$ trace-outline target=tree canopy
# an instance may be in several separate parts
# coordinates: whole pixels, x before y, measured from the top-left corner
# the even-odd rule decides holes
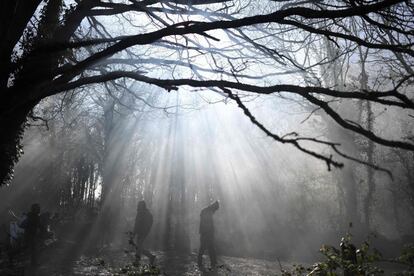
[[[409,1],[386,0],[382,1],[347,0],[343,1],[313,1],[183,0],[175,1],[153,0],[121,0],[117,1],[83,0],[16,1],[6,0],[1,2],[0,47],[0,119],[1,133],[0,182],[4,184],[10,179],[14,165],[22,151],[20,142],[28,117],[36,118],[32,111],[43,99],[59,93],[84,90],[103,84],[121,87],[133,96],[139,97],[132,82],[140,82],[142,91],[154,86],[167,91],[182,89],[194,89],[201,94],[206,89],[214,91],[227,100],[234,101],[249,119],[266,134],[278,142],[292,145],[301,151],[325,162],[329,168],[343,166],[343,157],[378,168],[367,160],[363,160],[345,151],[338,141],[301,134],[300,130],[289,133],[277,133],[269,128],[250,111],[244,101],[258,95],[273,95],[303,102],[309,109],[310,117],[315,111],[320,111],[343,129],[361,136],[379,145],[410,151],[414,151],[412,130],[385,136],[368,123],[363,125],[342,111],[341,104],[346,102],[352,105],[361,102],[369,103],[380,112],[408,122],[412,122],[414,105],[412,90],[414,73],[413,27],[414,5]]]

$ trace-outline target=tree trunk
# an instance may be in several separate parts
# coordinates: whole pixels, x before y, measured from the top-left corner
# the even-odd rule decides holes
[[[0,127],[1,131],[0,140],[0,185],[9,183],[13,175],[13,168],[15,164],[18,160],[20,156],[23,152],[21,142],[23,135],[28,115],[37,103],[38,102],[33,102],[24,106],[23,106],[16,110],[12,113],[3,114],[0,118]]]
[[[369,230],[372,217],[371,209],[373,202],[373,198],[375,191],[376,186],[374,176],[374,169],[370,167],[367,167],[367,194],[364,203],[365,221]],[[368,139],[367,152],[367,162],[370,164],[374,164],[374,145],[372,141]],[[372,109],[370,104],[368,101],[367,106],[367,129],[372,132],[373,116]]]
[[[375,188],[374,169],[368,166],[367,167],[367,193],[364,200],[363,207],[364,212],[365,216],[365,221],[368,231],[370,228],[371,216],[372,218],[371,208],[373,201],[373,197],[375,192]],[[364,53],[360,47],[359,49],[361,68],[360,83],[360,87],[361,91],[368,91],[368,75],[366,71],[365,63],[368,55],[368,49]],[[366,129],[372,133],[373,130],[374,117],[371,104],[368,100],[366,107],[366,112],[367,116],[366,123]],[[369,139],[367,139],[367,148],[366,146],[367,162],[370,164],[374,164],[374,143]]]

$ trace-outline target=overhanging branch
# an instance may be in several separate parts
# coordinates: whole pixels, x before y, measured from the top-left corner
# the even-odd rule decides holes
[[[142,82],[155,85],[167,90],[178,90],[178,86],[187,86],[203,88],[210,88],[233,89],[260,94],[270,94],[284,92],[300,95],[313,104],[321,108],[333,119],[341,126],[365,137],[381,145],[414,151],[414,144],[403,141],[385,139],[366,129],[356,125],[346,120],[339,114],[331,108],[327,102],[316,97],[315,94],[321,97],[328,96],[336,98],[358,99],[367,100],[381,104],[411,109],[414,109],[414,105],[411,100],[409,103],[387,99],[390,97],[394,99],[396,91],[366,93],[357,91],[352,92],[332,90],[327,88],[307,86],[305,87],[294,85],[277,85],[264,87],[237,82],[233,82],[221,80],[204,80],[182,79],[169,80],[152,78],[133,72],[116,71],[102,75],[82,78],[78,80],[64,84],[52,83],[51,86],[55,88],[48,91],[52,95],[63,91],[77,88],[84,85],[104,82],[120,78],[130,78]]]

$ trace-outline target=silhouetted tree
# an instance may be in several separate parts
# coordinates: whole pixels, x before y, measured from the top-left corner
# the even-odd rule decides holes
[[[13,167],[21,152],[20,142],[27,118],[35,106],[43,99],[55,94],[74,89],[83,89],[97,84],[126,78],[140,82],[157,86],[168,91],[184,86],[213,89],[235,102],[252,122],[274,140],[284,144],[290,144],[301,151],[325,162],[329,167],[342,167],[343,163],[337,155],[367,164],[367,162],[341,152],[339,144],[314,137],[302,136],[297,132],[285,134],[274,132],[258,121],[242,101],[244,94],[290,94],[321,109],[341,127],[358,134],[380,145],[414,151],[414,143],[405,137],[388,138],[350,120],[335,110],[331,102],[337,100],[363,100],[379,106],[400,108],[402,112],[414,109],[413,97],[409,93],[412,77],[413,4],[409,1],[397,0],[369,1],[351,0],[330,2],[296,1],[254,1],[197,0],[161,1],[144,0],[116,1],[81,0],[69,5],[64,0],[34,1],[6,0],[1,2],[0,47],[0,124],[1,128],[0,149],[0,182],[4,183],[10,178]],[[395,57],[404,68],[399,75],[384,74],[380,76],[382,85],[368,92],[360,89],[341,90],[336,87],[326,87],[321,83],[304,86],[294,79],[295,73],[312,69],[322,63],[329,63],[333,60],[313,60],[311,66],[304,66],[288,58],[286,51],[297,51],[301,54],[316,41],[324,37],[334,42],[340,53],[355,53],[357,46],[373,51],[380,66],[387,66],[389,57]],[[162,78],[157,68],[187,68],[187,74],[175,75],[172,69]],[[208,57],[208,66],[196,62],[196,54]],[[289,33],[292,39],[281,41],[277,39],[281,33]],[[352,18],[357,24],[356,32],[347,26]],[[312,144],[323,146],[330,151],[319,151],[312,148]],[[278,75],[288,75],[283,83],[274,77]],[[117,19],[128,25],[116,27],[114,23]],[[369,25],[369,34],[361,31],[363,25]],[[305,39],[296,39],[298,33],[305,34]],[[220,45],[222,39],[234,43],[227,46],[227,42]],[[295,72],[284,70],[294,67]],[[281,42],[286,47],[278,49]],[[144,23],[137,22],[145,18]]]

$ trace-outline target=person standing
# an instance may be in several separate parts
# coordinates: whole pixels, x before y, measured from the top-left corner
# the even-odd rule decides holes
[[[135,244],[136,250],[136,262],[139,263],[141,258],[141,254],[143,254],[149,258],[150,265],[153,265],[155,260],[155,255],[152,255],[148,250],[144,249],[144,242],[149,233],[153,223],[153,217],[149,210],[147,209],[145,201],[139,201],[137,208],[137,212],[133,234],[133,240],[136,236]]]
[[[24,234],[25,242],[28,247],[31,261],[31,265],[34,266],[38,264],[37,260],[38,250],[39,237],[40,225],[40,205],[35,203],[31,205],[31,210],[27,214],[26,221],[23,222]]]
[[[200,225],[199,229],[200,239],[200,246],[198,256],[198,263],[199,267],[202,267],[202,258],[205,251],[207,250],[209,254],[211,266],[215,267],[217,263],[216,251],[215,249],[214,226],[213,215],[219,208],[219,202],[215,200],[215,202],[202,210],[200,214]]]

